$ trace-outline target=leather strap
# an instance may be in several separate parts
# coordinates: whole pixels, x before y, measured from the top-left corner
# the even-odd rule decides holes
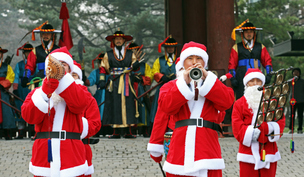
[[[42,139],[55,138],[63,140],[68,139],[75,139],[80,140],[80,133],[69,132],[63,131],[59,131],[61,132],[37,132],[37,134],[35,138],[36,139]]]
[[[193,125],[199,127],[203,127],[212,129],[216,131],[218,131],[222,133],[222,130],[218,123],[217,125],[216,123],[201,119],[184,119],[186,120],[181,120],[176,122],[175,127],[176,128],[178,128],[184,126],[191,126]]]

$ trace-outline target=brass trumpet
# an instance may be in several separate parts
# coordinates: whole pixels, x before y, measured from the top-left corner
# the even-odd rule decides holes
[[[197,81],[201,78],[202,78],[203,74],[201,70],[198,68],[193,68],[192,70],[191,68],[189,75],[192,80]]]

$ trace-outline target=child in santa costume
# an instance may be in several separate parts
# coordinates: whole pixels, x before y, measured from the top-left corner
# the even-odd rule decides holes
[[[234,105],[232,115],[232,125],[234,136],[239,142],[239,150],[237,156],[237,161],[239,161],[240,167],[240,177],[274,177],[276,173],[277,161],[281,159],[281,157],[277,147],[276,142],[280,137],[280,133],[283,133],[285,125],[285,116],[277,122],[264,122],[257,128],[254,127],[260,102],[262,91],[258,91],[258,87],[265,85],[265,75],[258,69],[248,69],[243,80],[245,87],[244,96],[237,100]],[[261,161],[262,157],[261,150],[263,146],[266,152],[265,161]],[[277,136],[266,136],[273,133]]]
[[[89,144],[93,144],[90,141],[90,137],[94,135],[100,130],[101,126],[101,120],[97,103],[93,96],[87,101],[87,106],[85,110],[83,115],[82,120],[84,124],[88,124],[87,130],[85,131],[81,134],[81,138],[85,146],[86,153],[86,157],[88,164],[89,167],[87,172],[84,173],[85,177],[91,177],[91,176],[94,172],[94,167],[92,163],[92,152],[91,148]],[[82,80],[82,74],[81,65],[74,60],[74,64],[72,72],[72,75],[75,80],[75,83],[82,85],[84,84]],[[83,86],[81,87],[87,91],[87,87]]]
[[[160,96],[158,102],[160,111],[172,116],[175,126],[171,140],[168,155],[163,168],[167,173],[167,177],[174,176],[220,177],[225,166],[224,161],[221,156],[221,149],[218,140],[218,135],[217,131],[221,130],[218,124],[223,121],[223,117],[220,112],[226,110],[232,106],[234,99],[234,94],[232,89],[227,87],[217,79],[217,76],[211,72],[204,70],[208,62],[208,56],[206,47],[202,44],[196,43],[192,41],[184,45],[180,56],[180,60],[177,64],[177,66],[184,69],[177,69],[177,71],[181,70],[178,74],[178,78],[163,85],[160,91]],[[163,146],[159,144],[150,141],[148,147],[151,156],[156,162],[160,162],[162,158]],[[192,68],[199,68],[203,73],[202,78],[195,82],[190,78],[189,73]],[[197,95],[197,100],[194,99]]]
[[[37,88],[28,94],[22,106],[22,116],[27,123],[31,124],[35,124],[36,139],[33,145],[32,152],[32,158],[29,167],[29,171],[36,176],[49,176],[53,177],[72,176],[79,176],[85,173],[88,169],[88,164],[86,160],[86,154],[85,147],[80,138],[82,133],[88,132],[89,123],[83,122],[82,115],[88,103],[85,100],[91,99],[91,94],[81,86],[75,83],[73,78],[70,73],[73,68],[73,59],[66,47],[54,50],[50,55],[60,61],[64,66],[66,74],[59,80],[51,78],[45,78],[41,87]],[[48,56],[45,62],[46,69],[49,61],[49,57]]]

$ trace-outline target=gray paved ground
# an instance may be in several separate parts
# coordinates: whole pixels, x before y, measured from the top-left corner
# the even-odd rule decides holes
[[[149,158],[149,154],[146,150],[146,147],[149,140],[148,138],[137,137],[139,138],[131,140],[130,139],[110,140],[105,138],[101,138],[99,143],[92,146],[93,156],[93,163],[95,167],[95,173],[92,177],[118,177],[122,176],[143,177],[162,177],[162,175],[158,165],[153,160]],[[28,171],[28,166],[31,156],[31,149],[33,142],[28,139],[24,140],[14,140],[10,141],[0,140],[0,177],[28,177],[32,176]],[[295,153],[292,154],[289,149],[290,135],[284,133],[284,136],[279,140],[278,145],[282,158],[278,163],[277,176],[280,177],[303,177],[304,167],[304,135],[294,135],[295,147]],[[219,139],[222,149],[222,154],[225,161],[226,167],[223,171],[223,177],[237,177],[239,168],[236,160],[236,156],[238,148],[238,143],[233,136]]]

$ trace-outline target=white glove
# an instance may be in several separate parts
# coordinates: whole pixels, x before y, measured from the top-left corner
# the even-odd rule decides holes
[[[261,132],[258,128],[254,128],[252,139],[252,141],[256,142],[259,137]]]
[[[226,81],[227,77],[226,75],[223,75],[218,79],[222,82]]]
[[[151,150],[150,154],[155,157],[158,157],[162,155],[163,154],[158,152],[152,151]]]

